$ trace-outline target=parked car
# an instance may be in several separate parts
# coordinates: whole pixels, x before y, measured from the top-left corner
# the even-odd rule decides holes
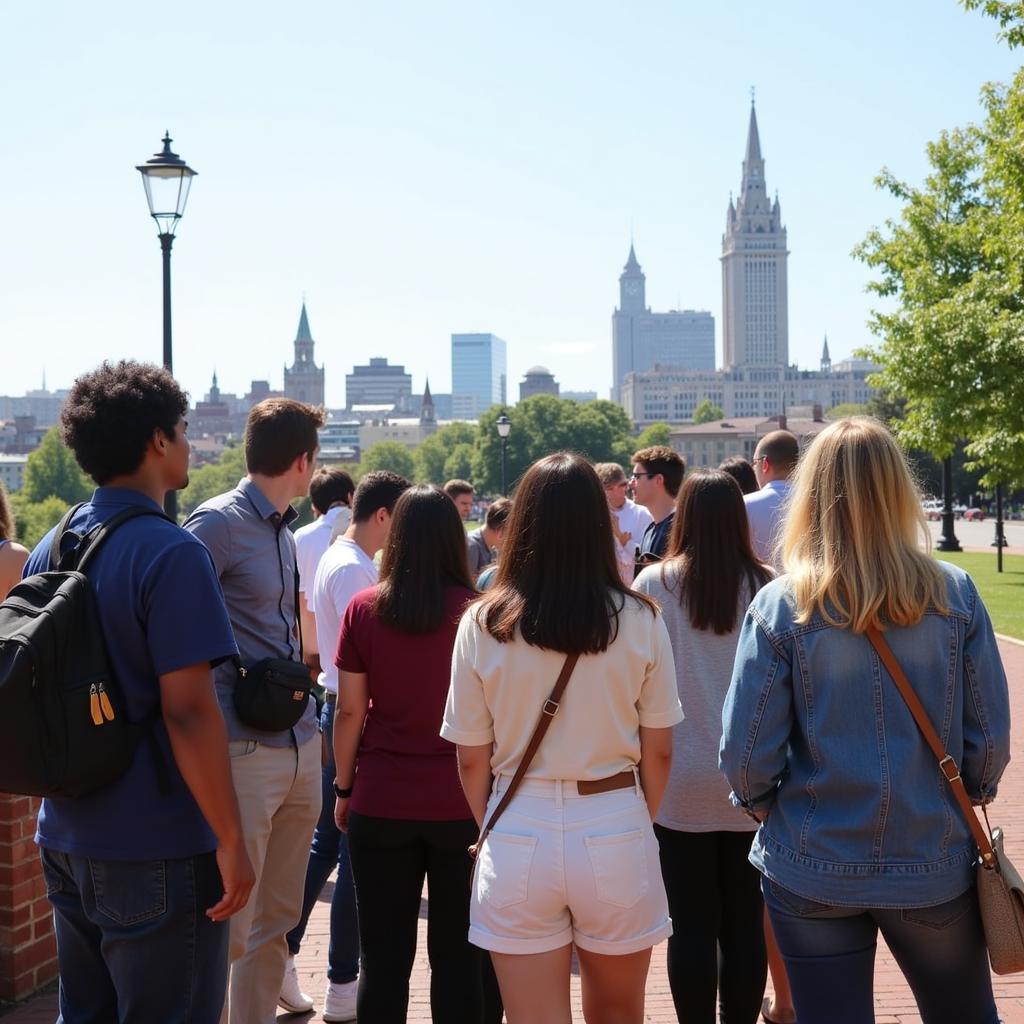
[[[975,507],[965,509],[963,516],[963,520],[981,521],[985,519],[985,513],[983,509]]]

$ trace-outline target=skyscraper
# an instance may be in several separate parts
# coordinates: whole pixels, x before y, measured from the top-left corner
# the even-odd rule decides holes
[[[740,192],[735,202],[730,198],[722,244],[723,302],[723,347],[725,368],[788,365],[787,241],[777,194],[773,203],[768,200],[755,108],[752,101]]]
[[[294,361],[292,367],[284,369],[284,391],[286,397],[318,406],[324,406],[325,382],[325,371],[323,367],[317,367],[314,360],[314,341],[311,335],[305,304],[303,301],[300,317],[299,325],[294,343]]]
[[[651,370],[657,365],[696,370],[714,370],[714,319],[709,312],[692,310],[653,312],[646,306],[645,295],[646,279],[631,243],[628,259],[620,278],[620,301],[612,316],[613,362],[612,399],[620,401],[623,378],[630,372]]]
[[[452,412],[455,419],[475,419],[494,404],[506,403],[507,379],[507,346],[505,341],[490,333],[468,333],[464,334],[452,334]]]

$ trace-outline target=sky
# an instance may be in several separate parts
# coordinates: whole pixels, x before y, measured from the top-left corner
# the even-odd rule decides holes
[[[985,81],[1009,81],[1020,62],[997,37],[995,23],[948,0],[861,0],[859,4],[577,0],[333,2],[131,4],[54,2],[5,5],[0,43],[0,196],[0,394],[63,386],[107,357],[160,361],[162,341],[160,248],[135,166],[149,158],[168,129],[176,151],[198,172],[173,248],[174,369],[194,398],[202,398],[216,369],[222,391],[244,394],[254,378],[280,389],[305,296],[318,361],[326,364],[327,405],[342,405],[345,373],[374,355],[405,364],[415,390],[450,391],[450,333],[488,330],[507,340],[510,398],[528,366],[544,364],[567,390],[594,390],[605,398],[611,385],[611,318],[631,237],[646,275],[650,307],[707,309],[716,317],[716,357],[721,363],[721,239],[729,195],[738,189],[753,86],[769,190],[778,193],[789,242],[790,361],[816,369],[826,332],[834,361],[868,342],[868,271],[849,254],[870,228],[898,211],[872,180],[883,166],[915,184],[927,173],[925,145],[942,131],[980,119],[978,92]]]

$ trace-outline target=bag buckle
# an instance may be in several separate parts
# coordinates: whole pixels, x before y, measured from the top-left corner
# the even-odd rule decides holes
[[[951,783],[960,780],[961,776],[955,760],[951,755],[947,754],[939,763],[940,768],[947,780]]]
[[[542,713],[550,717],[554,717],[560,707],[559,703],[549,698],[545,702],[542,708]]]

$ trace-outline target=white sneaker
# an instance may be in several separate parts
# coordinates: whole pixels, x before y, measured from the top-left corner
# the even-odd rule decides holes
[[[356,1011],[358,980],[346,983],[337,983],[329,982],[325,995],[323,1018],[324,1022],[347,1022],[356,1020]]]
[[[285,972],[277,1004],[288,1013],[305,1013],[312,1009],[314,1005],[312,998],[300,989],[294,957],[289,957],[286,962]]]

